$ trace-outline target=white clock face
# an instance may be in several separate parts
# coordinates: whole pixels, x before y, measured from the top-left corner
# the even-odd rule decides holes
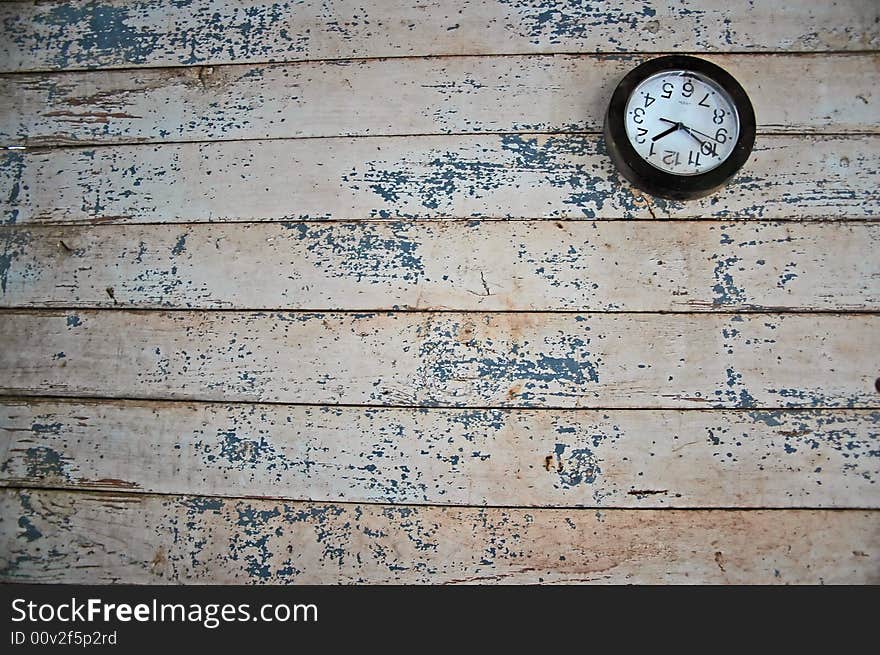
[[[628,138],[636,152],[647,162],[658,169],[671,174],[689,176],[708,172],[719,166],[730,156],[739,137],[739,118],[732,100],[722,88],[705,76],[691,71],[675,70],[658,73],[645,79],[634,89],[627,103],[625,124]]]

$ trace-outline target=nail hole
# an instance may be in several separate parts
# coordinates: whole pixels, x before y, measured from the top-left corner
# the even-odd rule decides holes
[[[880,377],[878,377],[875,381],[875,388],[878,393],[880,393]]]

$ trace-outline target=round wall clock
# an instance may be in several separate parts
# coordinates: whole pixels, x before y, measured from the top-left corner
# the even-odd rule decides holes
[[[728,73],[717,65],[695,57],[673,55],[649,60],[628,73],[614,91],[605,116],[604,135],[608,152],[621,174],[636,187],[653,195],[680,200],[694,199],[707,195],[725,184],[746,162],[752,150],[755,137],[755,116],[750,100],[741,85]]]

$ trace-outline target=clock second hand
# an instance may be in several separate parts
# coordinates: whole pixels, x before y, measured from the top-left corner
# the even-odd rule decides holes
[[[674,121],[664,118],[660,117],[659,120],[672,124],[676,124],[681,126],[681,129],[683,129],[694,136],[693,132],[706,138],[716,142],[721,144],[721,142],[707,134],[685,125],[682,123]],[[700,139],[695,136],[696,139],[702,143],[703,143]]]
[[[652,139],[655,141],[659,138],[677,129],[681,129],[685,131],[700,144],[702,150],[709,141],[704,141],[697,136],[697,134],[701,134],[711,141],[716,141],[717,143],[721,143],[714,139],[710,136],[689,127],[680,122],[674,122],[664,118],[660,118],[659,120],[669,123],[674,124],[674,126],[665,132]],[[704,154],[713,154],[711,151]],[[714,154],[717,159],[720,155]]]
[[[708,139],[720,144],[722,142],[713,137],[694,128],[685,127],[685,129],[687,129],[696,133]]]
[[[681,128],[687,132],[691,136],[702,146],[703,146],[707,143],[698,137],[695,133],[696,131],[682,124]]]

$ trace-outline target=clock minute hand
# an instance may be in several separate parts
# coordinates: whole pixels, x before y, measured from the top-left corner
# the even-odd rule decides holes
[[[655,142],[673,132],[677,131],[681,127],[681,123],[675,123],[672,127],[652,137],[652,141]]]

